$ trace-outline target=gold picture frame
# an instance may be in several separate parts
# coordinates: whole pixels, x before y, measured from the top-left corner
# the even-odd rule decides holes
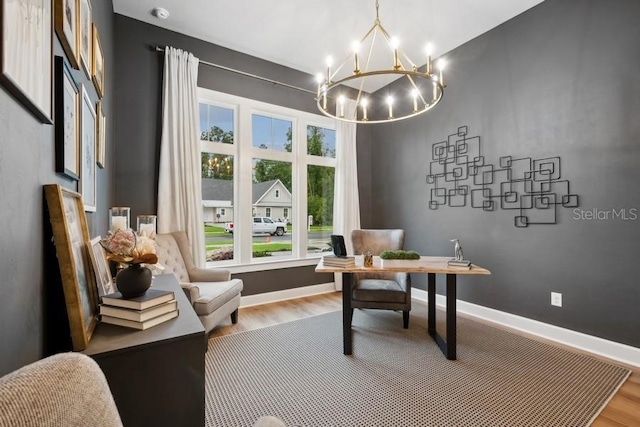
[[[93,46],[92,47],[92,79],[99,98],[104,97],[104,79],[105,81],[104,72],[104,56],[98,32],[97,26],[92,23]]]
[[[94,105],[87,91],[87,86],[83,84],[81,88],[80,126],[81,150],[81,170],[79,187],[84,203],[84,207],[85,211],[95,212],[97,208],[97,191],[96,168],[96,153],[97,119]]]
[[[96,107],[96,111],[97,135],[96,162],[99,168],[105,168],[106,162],[106,118],[102,106],[102,102],[98,100]]]
[[[74,69],[79,69],[79,0],[55,0],[54,15],[54,28],[69,62]]]
[[[114,283],[106,256],[106,252],[101,243],[101,236],[97,236],[87,243],[87,247],[95,278],[98,296],[100,298],[105,295],[115,292]]]
[[[91,79],[92,69],[93,35],[92,32],[92,13],[90,0],[79,0],[78,35],[78,42],[79,60],[85,73],[87,78]]]
[[[74,352],[84,350],[87,346],[97,323],[98,307],[98,301],[97,288],[91,274],[90,266],[87,258],[86,243],[90,238],[82,198],[80,194],[55,184],[44,185],[44,192],[49,214],[60,272],[70,329],[71,338]]]

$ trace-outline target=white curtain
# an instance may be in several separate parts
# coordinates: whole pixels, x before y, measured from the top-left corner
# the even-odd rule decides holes
[[[333,233],[344,236],[346,249],[348,254],[353,254],[353,248],[351,242],[351,231],[360,228],[360,215],[357,170],[356,131],[358,125],[337,120],[336,145],[336,152],[337,164],[335,173],[334,194],[333,225]],[[356,105],[355,100],[347,100],[345,116],[349,117],[354,116]],[[335,278],[336,288],[341,289],[342,285],[341,274],[337,274]]]
[[[192,252],[196,266],[201,267],[205,266],[204,226],[202,215],[202,206],[198,110],[197,81],[199,59],[190,53],[170,47],[165,47],[165,55],[163,92],[163,111],[158,190],[158,233],[166,233],[177,231],[186,231],[190,240]]]

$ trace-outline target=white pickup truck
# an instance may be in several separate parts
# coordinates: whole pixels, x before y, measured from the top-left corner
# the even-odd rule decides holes
[[[265,217],[253,217],[253,234],[266,234],[282,236],[287,232],[287,227],[285,223],[272,220],[271,218]],[[233,233],[234,227],[234,222],[230,222],[225,224],[224,230],[229,233]]]

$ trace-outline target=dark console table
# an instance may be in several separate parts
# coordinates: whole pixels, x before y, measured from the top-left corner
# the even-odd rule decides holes
[[[174,291],[179,311],[179,317],[143,331],[106,324],[98,324],[87,348],[83,352],[91,357],[99,364],[107,379],[125,427],[150,426],[204,426],[206,336],[204,328],[173,274],[154,277],[153,288]]]

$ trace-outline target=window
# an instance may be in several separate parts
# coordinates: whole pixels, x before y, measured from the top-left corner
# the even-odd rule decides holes
[[[234,112],[232,109],[201,103],[199,106],[200,128],[201,133],[200,137],[201,141],[209,141],[227,144],[233,144]]]
[[[235,168],[236,150],[235,146],[236,110],[231,106],[216,105],[204,103],[199,103],[200,127],[201,163],[203,215],[205,226],[205,238],[206,258],[208,262],[227,262],[235,260],[234,241],[232,231],[234,227],[226,225],[233,222]]]
[[[333,120],[322,116],[294,110],[204,89],[199,89],[200,103],[199,108],[202,155],[203,209],[205,216],[207,259],[211,265],[240,265],[302,259],[332,250],[329,243],[333,228],[333,187],[336,159],[336,138]],[[220,216],[210,221],[207,216],[208,209]],[[309,216],[313,216],[313,225],[308,224]]]
[[[307,185],[308,241],[314,243],[309,245],[309,252],[322,252],[324,248],[330,246],[330,238],[333,228],[333,214],[336,142],[336,130],[309,125],[307,129],[307,152],[308,156],[307,175]]]

